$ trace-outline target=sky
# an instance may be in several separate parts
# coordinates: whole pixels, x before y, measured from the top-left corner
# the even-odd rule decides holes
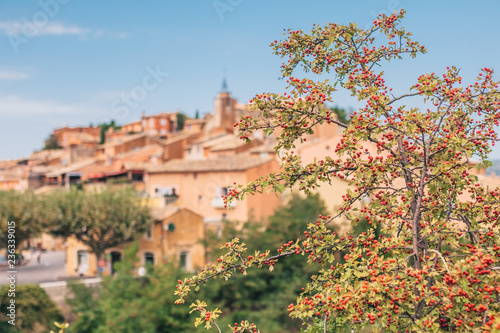
[[[112,119],[121,124],[139,120],[142,112],[149,114],[180,111],[192,117],[198,109],[201,115],[213,111],[213,100],[221,90],[222,80],[226,77],[229,90],[240,102],[247,103],[256,93],[283,92],[286,84],[280,77],[281,58],[273,54],[269,45],[272,41],[283,39],[283,30],[288,28],[310,30],[313,24],[356,22],[362,28],[367,28],[379,13],[389,13],[403,8],[408,12],[402,24],[428,50],[427,54],[390,63],[384,69],[388,76],[387,83],[404,91],[416,82],[418,75],[432,72],[441,73],[450,65],[460,68],[465,83],[472,81],[483,66],[500,70],[499,2],[495,0],[472,1],[382,0],[311,0],[307,1],[289,0],[153,0],[147,1],[115,0],[38,0],[31,1],[1,0],[0,9],[0,159],[22,158],[43,147],[44,141],[54,129],[64,126],[84,126],[106,122]],[[346,93],[333,94],[336,106],[351,108],[356,106]],[[500,147],[490,157],[500,159]]]

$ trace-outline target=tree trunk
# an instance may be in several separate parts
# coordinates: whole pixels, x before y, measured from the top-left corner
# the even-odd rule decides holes
[[[95,252],[96,258],[96,276],[102,276],[102,273],[100,269],[99,262],[101,260],[102,254],[101,252]]]

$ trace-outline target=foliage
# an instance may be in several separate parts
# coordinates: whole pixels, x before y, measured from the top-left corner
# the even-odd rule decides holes
[[[60,149],[62,148],[59,144],[58,138],[56,135],[52,134],[50,134],[48,138],[45,140],[45,144],[42,150]]]
[[[67,323],[59,324],[61,323],[55,322],[54,321],[54,325],[58,328],[59,328],[58,333],[64,333],[64,330],[69,327],[69,324]],[[51,333],[55,333],[52,329],[50,332]]]
[[[335,106],[335,107],[330,108],[330,111],[333,111],[337,116],[339,121],[344,124],[349,124],[350,120],[351,120],[347,111],[346,110]]]
[[[48,196],[45,202],[51,208],[46,210],[46,218],[48,226],[52,234],[66,237],[73,235],[80,241],[89,247],[99,260],[106,249],[134,240],[137,236],[146,231],[148,227],[152,222],[149,209],[143,204],[140,196],[130,188],[123,188],[117,189],[105,188],[101,191],[87,192],[74,189],[67,191],[54,192]]]
[[[106,137],[105,135],[109,128],[111,128],[114,130],[122,129],[121,128],[121,126],[116,125],[115,120],[112,120],[108,123],[104,123],[97,126],[101,128],[100,135],[100,144],[104,144],[105,142]]]
[[[274,272],[267,270],[250,270],[247,275],[238,275],[227,281],[215,280],[209,281],[199,296],[213,304],[224,311],[224,315],[219,321],[220,326],[225,326],[247,320],[254,322],[258,321],[261,329],[266,332],[297,332],[301,325],[299,321],[289,319],[286,310],[280,308],[279,304],[288,304],[294,301],[303,284],[307,283],[309,277],[313,272],[302,257],[297,256],[289,258],[276,268]],[[227,222],[223,230],[222,239],[229,240],[239,236],[244,243],[250,253],[295,239],[299,238],[307,226],[307,221],[314,218],[319,212],[323,212],[327,209],[317,194],[303,198],[297,195],[292,196],[286,205],[275,212],[269,219],[267,228],[253,221],[248,221],[241,229],[237,229],[235,222]],[[216,249],[221,240],[213,235],[209,239],[207,247]],[[211,252],[210,257],[215,261],[220,256],[224,254],[223,250],[218,249]]]
[[[188,313],[188,306],[181,308],[173,306],[175,284],[177,279],[181,278],[181,273],[169,266],[162,266],[148,267],[146,277],[137,277],[135,273],[138,246],[135,242],[126,252],[124,259],[121,263],[117,264],[116,273],[113,277],[105,277],[98,291],[80,284],[72,284],[71,288],[74,294],[73,299],[68,299],[68,303],[72,306],[72,310],[77,316],[77,320],[69,327],[68,332],[88,333],[93,332],[114,332],[118,333],[123,332],[188,332],[192,331]]]
[[[426,52],[425,48],[410,38],[410,34],[399,26],[404,15],[403,11],[389,16],[380,15],[366,31],[353,24],[314,26],[310,33],[288,30],[286,40],[272,43],[275,53],[289,60],[282,65],[282,74],[289,84],[287,94],[266,93],[258,95],[252,100],[252,108],[259,116],[247,116],[237,123],[242,138],[250,142],[251,132],[259,128],[269,135],[276,128],[280,128],[275,149],[282,159],[281,170],[246,185],[235,186],[225,200],[243,199],[246,195],[266,190],[282,191],[295,185],[306,192],[319,186],[326,186],[331,177],[346,179],[351,186],[343,196],[344,202],[336,216],[320,216],[309,224],[302,239],[288,242],[275,253],[268,250],[254,253],[236,239],[224,244],[225,253],[212,265],[180,283],[176,292],[179,305],[192,289],[215,277],[227,279],[239,274],[246,274],[250,267],[265,267],[273,270],[277,261],[289,256],[306,255],[310,266],[315,272],[294,303],[287,306],[291,317],[302,320],[308,332],[331,332],[346,326],[356,329],[366,327],[388,331],[425,332],[430,331],[487,332],[499,322],[500,293],[499,272],[500,248],[499,243],[500,189],[483,187],[475,174],[473,158],[481,160],[479,167],[488,165],[487,156],[497,138],[495,130],[500,116],[498,83],[493,81],[493,70],[484,67],[473,84],[464,85],[456,67],[447,68],[443,74],[422,74],[408,92],[394,96],[381,69],[382,62]],[[345,128],[333,155],[304,166],[295,150],[316,125],[326,123]],[[349,126],[338,121],[322,105],[331,100],[337,88],[348,90],[364,107],[353,113]],[[360,234],[339,238],[327,226],[341,216],[355,223],[361,219],[360,213],[368,221],[369,229]],[[311,78],[314,74],[334,77],[333,83],[292,76],[301,75],[300,68]],[[366,195],[372,200],[358,212],[355,204]],[[421,103],[425,107],[408,107],[403,103],[410,99]],[[343,263],[334,259],[337,251],[345,253]],[[374,231],[375,225],[382,231],[377,237]],[[200,310],[202,319],[209,309]],[[215,318],[209,317],[208,321],[215,324]]]
[[[184,127],[185,120],[189,118],[184,114],[185,113],[179,112],[176,115],[176,130],[178,131],[182,131]]]
[[[69,290],[71,290],[72,297],[66,297],[66,302],[71,308],[71,313],[76,316],[75,322],[71,324],[70,328],[68,328],[67,332],[88,333],[92,333],[103,321],[103,313],[99,306],[97,295],[99,294],[100,287],[87,286],[79,281],[67,280],[67,286]]]
[[[5,285],[0,288],[0,306],[3,310],[0,314],[0,332],[28,332],[47,330],[51,327],[54,321],[61,321],[63,318],[57,306],[40,286],[32,284],[23,284],[21,285],[16,285],[15,292],[15,297],[9,296],[9,285]],[[7,322],[12,319],[7,316],[7,306],[10,305],[11,299],[15,299],[15,327]]]
[[[42,230],[42,226],[40,222],[43,210],[42,201],[32,192],[20,192],[12,190],[8,191],[0,191],[0,233],[2,236],[0,240],[0,247],[5,248],[7,245],[7,230],[8,222],[14,222],[15,238],[16,250],[20,250],[24,241],[29,241],[30,238],[38,236]]]

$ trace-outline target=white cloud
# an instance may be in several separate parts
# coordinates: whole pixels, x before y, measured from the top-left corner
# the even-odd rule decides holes
[[[28,77],[28,75],[26,73],[10,71],[0,71],[0,82],[1,80],[10,81],[27,79]]]
[[[11,36],[18,35],[30,38],[30,37],[41,36],[60,36],[67,35],[86,36],[90,35],[94,37],[107,37],[119,39],[129,38],[129,34],[126,32],[111,32],[100,29],[98,30],[93,30],[75,25],[71,25],[58,22],[48,22],[44,24],[36,24],[32,22],[24,21],[0,21],[0,34]]]
[[[20,33],[22,27],[22,23],[20,22],[0,22],[0,32],[2,32],[2,34],[8,35],[12,35]]]
[[[84,35],[91,31],[89,30],[91,29],[83,28],[73,25],[66,25],[59,23],[50,23],[40,28],[40,32],[39,35]]]
[[[90,108],[88,106],[73,104],[65,104],[58,102],[47,100],[31,100],[23,98],[17,95],[0,95],[0,116],[11,118],[46,116],[69,115],[79,115],[89,113],[89,111],[98,111],[94,108]]]
[[[0,21],[0,33],[7,35],[25,35],[30,37],[46,35],[84,35],[90,32],[90,29],[84,28],[74,25],[69,25],[57,22],[50,22],[43,24],[37,24],[32,22],[24,21],[26,22],[16,21]]]

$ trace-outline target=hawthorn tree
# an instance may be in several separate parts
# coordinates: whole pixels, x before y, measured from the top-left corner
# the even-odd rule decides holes
[[[266,93],[257,95],[250,103],[257,116],[244,117],[235,126],[239,128],[241,138],[248,141],[252,130],[264,130],[268,135],[278,128],[276,151],[281,156],[281,170],[248,184],[234,186],[225,200],[243,199],[246,195],[270,189],[280,192],[297,184],[305,193],[318,186],[327,186],[330,178],[339,177],[347,180],[351,186],[343,196],[344,202],[335,216],[320,216],[308,226],[303,238],[286,242],[274,252],[267,250],[248,254],[245,246],[237,238],[223,246],[226,252],[196,275],[179,282],[177,287],[178,303],[183,303],[188,293],[209,279],[217,277],[228,279],[235,274],[245,274],[251,266],[272,268],[282,258],[300,255],[317,270],[294,303],[287,306],[291,317],[302,319],[308,332],[331,332],[344,327],[355,329],[366,327],[393,332],[421,332],[425,331],[484,332],[500,331],[500,262],[499,220],[500,216],[500,190],[480,184],[473,170],[473,158],[488,167],[487,155],[497,139],[495,128],[500,117],[498,83],[493,81],[493,69],[483,68],[475,81],[468,85],[463,84],[457,67],[446,68],[443,74],[422,74],[410,89],[400,94],[394,93],[379,65],[387,61],[426,52],[400,25],[404,11],[389,16],[380,15],[366,31],[354,24],[314,26],[310,33],[289,30],[284,41],[271,43],[276,54],[288,59],[282,66],[282,74],[289,84],[286,94]],[[333,155],[304,166],[295,149],[317,125],[326,123],[342,127],[345,131]],[[348,125],[339,122],[323,104],[331,101],[337,88],[346,89],[365,106],[354,112]],[[342,216],[353,222],[367,219],[369,228],[358,235],[337,236],[328,226]],[[216,325],[220,310],[210,310],[205,302],[197,301],[190,306],[201,314],[195,324]],[[244,322],[230,327],[232,332],[258,331],[252,323]],[[358,212],[356,202],[368,195],[372,199]],[[313,80],[314,75],[332,76],[335,82]],[[411,99],[424,107],[408,107],[403,104]],[[334,253],[344,253],[343,262],[336,261]]]
[[[309,276],[315,272],[315,267],[311,267],[299,256],[289,258],[277,266],[274,271],[262,270],[249,270],[247,275],[236,275],[230,281],[213,280],[209,281],[198,297],[219,307],[223,312],[224,316],[219,320],[218,324],[239,322],[243,318],[253,321],[259,319],[259,328],[266,332],[299,332],[302,321],[289,318],[288,313],[275,304],[288,304],[296,299],[296,295],[307,281]],[[218,248],[222,240],[229,240],[238,237],[246,243],[247,250],[251,252],[265,248],[271,248],[275,245],[301,236],[309,221],[326,210],[326,206],[318,194],[302,197],[295,192],[284,206],[279,208],[268,220],[265,230],[262,223],[250,220],[243,224],[233,221],[226,221],[223,230],[222,234],[219,238],[214,234],[208,237],[208,249],[218,249],[209,252],[209,258],[217,259],[225,251]]]

